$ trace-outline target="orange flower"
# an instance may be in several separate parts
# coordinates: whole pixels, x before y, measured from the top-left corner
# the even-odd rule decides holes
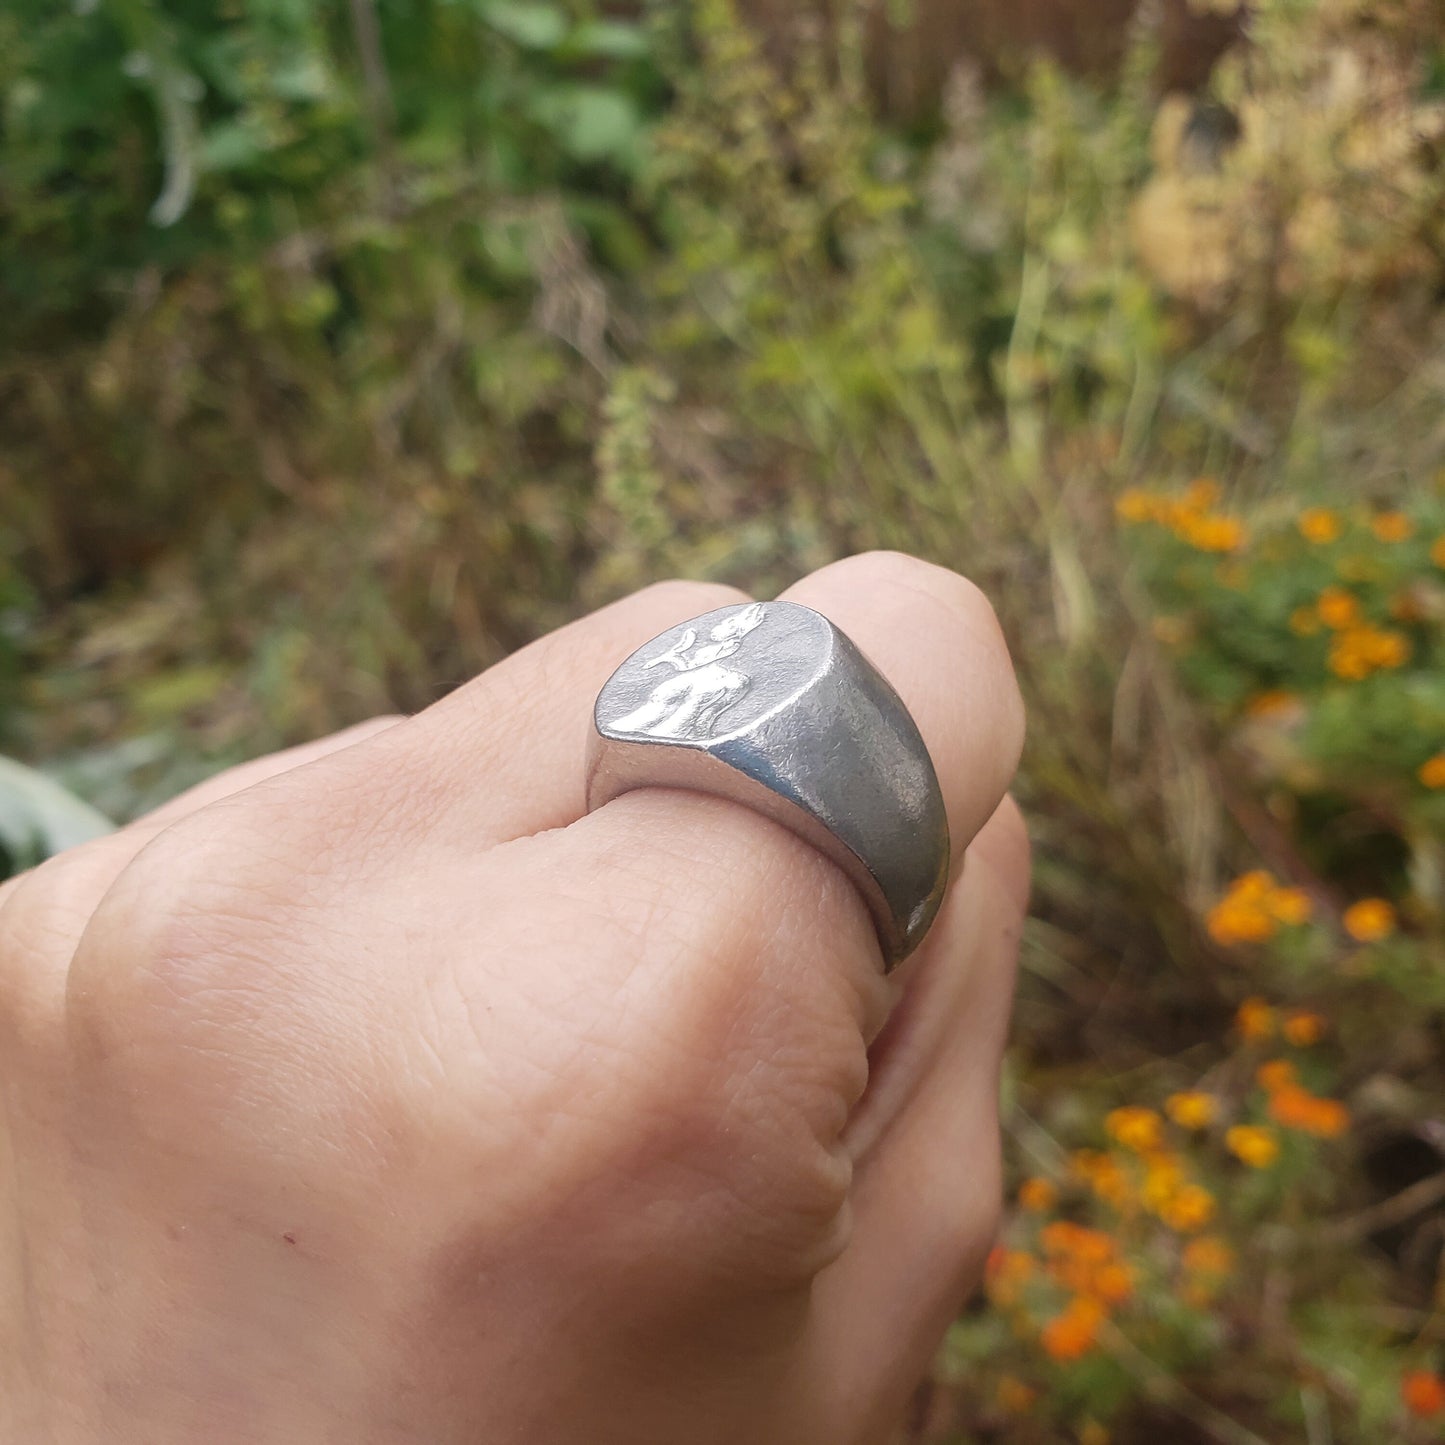
[[[1441,534],[1431,545],[1429,552],[1430,559],[1437,567],[1445,568],[1445,534]]]
[[[1298,519],[1298,529],[1306,540],[1314,544],[1327,544],[1336,540],[1341,535],[1342,525],[1338,514],[1326,508],[1311,508],[1303,512]]]
[[[1241,1004],[1235,1016],[1235,1026],[1245,1040],[1259,1042],[1274,1036],[1276,1024],[1275,1010],[1262,999],[1252,996]]]
[[[1056,1186],[1050,1180],[1040,1177],[1033,1177],[1026,1180],[1020,1187],[1018,1193],[1018,1202],[1021,1208],[1030,1212],[1045,1212],[1052,1208],[1057,1201],[1058,1193]]]
[[[990,1299],[999,1306],[1008,1307],[1017,1303],[1023,1286],[1034,1273],[1035,1263],[1033,1256],[1025,1252],[998,1246],[990,1253],[985,1268],[985,1284]]]
[[[1040,1336],[1042,1347],[1052,1359],[1063,1362],[1077,1360],[1096,1347],[1098,1331],[1105,1317],[1105,1310],[1101,1303],[1087,1296],[1078,1296],[1072,1300],[1062,1313],[1048,1322]]]
[[[1128,1300],[1134,1292],[1134,1275],[1129,1265],[1118,1261],[1101,1266],[1092,1278],[1090,1291],[1095,1298],[1109,1305],[1119,1305]]]
[[[1278,1156],[1279,1146],[1277,1136],[1268,1127],[1253,1125],[1235,1125],[1226,1132],[1226,1147],[1236,1156],[1252,1168],[1263,1169],[1273,1164]]]
[[[1405,635],[1396,631],[1363,624],[1349,626],[1337,634],[1331,645],[1328,662],[1331,671],[1344,680],[1360,680],[1377,670],[1393,669],[1402,666],[1411,656],[1411,643]]]
[[[1429,1371],[1419,1370],[1406,1373],[1402,1378],[1401,1385],[1402,1398],[1407,1410],[1418,1418],[1426,1419],[1445,1414],[1445,1379]]]
[[[1184,1128],[1194,1130],[1204,1129],[1214,1122],[1217,1115],[1217,1101],[1213,1095],[1198,1091],[1186,1091],[1173,1094],[1165,1100],[1165,1111],[1174,1122]]]
[[[1256,1071],[1256,1079],[1262,1088],[1271,1093],[1292,1086],[1297,1080],[1295,1066],[1287,1060],[1277,1059],[1262,1063]]]
[[[1136,524],[1157,519],[1159,510],[1158,498],[1153,494],[1137,488],[1124,491],[1117,499],[1115,505],[1116,514],[1123,521]]]
[[[1371,530],[1379,540],[1389,543],[1404,542],[1413,534],[1414,524],[1406,514],[1398,511],[1388,511],[1375,514],[1370,521]]]
[[[1322,1038],[1326,1030],[1326,1021],[1322,1015],[1313,1012],[1301,1011],[1289,1015],[1283,1022],[1282,1031],[1288,1042],[1297,1047],[1307,1047],[1316,1043]]]
[[[1274,1119],[1283,1126],[1324,1138],[1338,1137],[1348,1129],[1350,1117],[1347,1107],[1339,1101],[1317,1097],[1298,1085],[1291,1084],[1272,1093],[1269,1103],[1269,1112]]]
[[[1120,1212],[1128,1210],[1133,1204],[1133,1188],[1128,1176],[1114,1157],[1102,1151],[1079,1150],[1070,1159],[1070,1174],[1084,1181],[1098,1198]]]
[[[1328,628],[1337,630],[1345,628],[1356,622],[1359,616],[1359,600],[1346,589],[1332,585],[1323,589],[1317,601],[1317,614]]]
[[[1418,779],[1427,789],[1445,789],[1445,750],[1433,756],[1420,766],[1417,772]]]
[[[1200,1236],[1190,1241],[1182,1250],[1181,1260],[1184,1270],[1194,1274],[1224,1275],[1233,1270],[1235,1259],[1234,1252],[1227,1243],[1215,1236]]]
[[[1163,1141],[1162,1120],[1154,1110],[1137,1106],[1128,1106],[1113,1110],[1106,1116],[1105,1127],[1110,1137],[1127,1149],[1137,1153],[1147,1153],[1159,1148]]]
[[[1156,1153],[1147,1160],[1145,1178],[1141,1192],[1143,1203],[1148,1210],[1162,1217],[1171,1200],[1186,1182],[1183,1165],[1175,1156],[1165,1153]]]
[[[1208,1190],[1197,1184],[1186,1184],[1176,1191],[1160,1211],[1159,1216],[1168,1227],[1179,1233],[1194,1233],[1209,1223],[1216,1211],[1216,1200]]]
[[[1299,698],[1294,694],[1285,690],[1271,690],[1257,694],[1247,702],[1245,710],[1248,716],[1259,718],[1286,716],[1299,710]]]
[[[1186,511],[1176,520],[1175,529],[1180,538],[1199,551],[1225,553],[1236,551],[1246,543],[1246,533],[1243,524],[1236,518],[1221,514],[1200,514],[1193,511]]]
[[[1268,897],[1267,905],[1273,917],[1282,924],[1289,926],[1298,926],[1308,921],[1312,911],[1312,904],[1308,894],[1301,889],[1292,887],[1274,889]]]
[[[1358,942],[1374,942],[1389,936],[1396,928],[1396,914],[1392,905],[1386,900],[1379,898],[1366,898],[1353,904],[1345,910],[1342,920],[1345,931]]]

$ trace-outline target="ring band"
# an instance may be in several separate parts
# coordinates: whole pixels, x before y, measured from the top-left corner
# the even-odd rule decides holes
[[[660,633],[619,666],[597,695],[587,769],[588,812],[628,791],[647,786],[680,787],[733,799],[783,825],[833,859],[858,887],[874,918],[886,968],[891,968],[920,944],[940,907],[948,875],[949,837],[943,797],[927,747],[900,697],[850,639],[822,615],[798,603],[776,601],[735,605],[711,611]]]

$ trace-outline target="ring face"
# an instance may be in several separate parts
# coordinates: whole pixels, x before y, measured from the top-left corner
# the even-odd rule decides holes
[[[632,655],[614,672],[597,697],[588,768],[588,810],[638,786],[686,787],[728,797],[775,819],[833,858],[859,887],[874,917],[887,965],[891,967],[920,943],[941,902],[948,869],[948,832],[941,791],[923,740],[899,697],[850,640],[821,614],[795,603],[778,601],[726,606],[666,630]]]

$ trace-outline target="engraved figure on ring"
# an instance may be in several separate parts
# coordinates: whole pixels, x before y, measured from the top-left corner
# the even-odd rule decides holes
[[[645,669],[667,664],[675,673],[659,684],[642,704],[612,724],[616,731],[668,739],[702,741],[711,736],[721,716],[742,697],[752,683],[749,675],[723,664],[723,660],[738,652],[744,638],[763,621],[765,604],[755,603],[717,623],[708,634],[710,640],[698,643],[696,629],[690,627],[672,647],[646,660]]]

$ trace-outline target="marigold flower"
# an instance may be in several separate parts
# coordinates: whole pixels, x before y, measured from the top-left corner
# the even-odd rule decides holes
[[[1365,898],[1347,907],[1342,917],[1343,926],[1351,937],[1360,942],[1373,942],[1386,938],[1394,931],[1396,924],[1396,914],[1394,908],[1387,900],[1380,898]]]
[[[1411,1414],[1422,1419],[1428,1419],[1445,1413],[1445,1379],[1429,1371],[1419,1370],[1406,1373],[1401,1380],[1401,1395],[1406,1408]]]
[[[1373,671],[1398,668],[1408,661],[1411,651],[1409,639],[1399,632],[1363,624],[1349,627],[1338,633],[1332,643],[1328,660],[1331,671],[1344,680],[1361,680]]]
[[[1336,540],[1341,534],[1342,524],[1338,514],[1327,508],[1312,508],[1304,511],[1298,519],[1298,529],[1306,540],[1314,544],[1327,544]]]
[[[1438,567],[1445,569],[1445,534],[1443,534],[1432,543],[1428,554],[1431,561]]]
[[[1297,695],[1285,690],[1270,690],[1255,695],[1247,702],[1245,710],[1249,717],[1265,718],[1287,715],[1296,711],[1300,705]]]
[[[1057,1201],[1058,1193],[1056,1186],[1048,1179],[1040,1177],[1031,1177],[1023,1182],[1018,1191],[1018,1202],[1021,1208],[1030,1212],[1045,1212],[1052,1208]]]
[[[1277,932],[1278,922],[1264,905],[1263,900],[1252,899],[1231,893],[1219,901],[1206,915],[1206,928],[1212,940],[1223,946],[1266,941]]]
[[[1302,606],[1297,608],[1291,613],[1288,623],[1291,631],[1298,636],[1312,636],[1320,631],[1321,623],[1317,613],[1312,607]]]
[[[1019,1415],[1026,1414],[1032,1407],[1038,1398],[1038,1391],[1016,1376],[1004,1375],[998,1381],[995,1394],[998,1405],[1007,1414]]]
[[[1138,488],[1131,488],[1122,493],[1116,500],[1115,507],[1116,515],[1125,522],[1137,524],[1153,520],[1158,516],[1158,500],[1155,495]]]
[[[1235,1254],[1228,1244],[1216,1236],[1200,1236],[1186,1243],[1181,1255],[1182,1266],[1188,1272],[1194,1274],[1222,1275],[1230,1272],[1234,1268]]]
[[[985,1283],[988,1295],[996,1304],[1007,1308],[1018,1302],[1023,1286],[1033,1274],[1036,1266],[1033,1256],[1026,1252],[998,1246],[989,1254],[985,1269]]]
[[[1282,1032],[1289,1043],[1297,1047],[1307,1047],[1316,1043],[1323,1037],[1327,1026],[1325,1018],[1317,1013],[1305,1011],[1293,1013],[1286,1017],[1282,1025]]]
[[[1292,1086],[1298,1081],[1294,1065],[1287,1060],[1277,1059],[1268,1061],[1260,1065],[1256,1072],[1256,1079],[1262,1088],[1271,1093]]]
[[[1225,1145],[1234,1155],[1252,1168],[1260,1169],[1267,1168],[1275,1162],[1279,1151],[1278,1139],[1272,1130],[1264,1126],[1252,1125],[1235,1125],[1226,1132]]]
[[[1263,1041],[1273,1036],[1276,1026],[1275,1010],[1261,998],[1251,996],[1240,1005],[1235,1017],[1235,1025],[1242,1037],[1249,1041]]]
[[[1240,549],[1246,541],[1246,533],[1243,523],[1236,518],[1221,514],[1203,514],[1187,511],[1176,520],[1175,529],[1180,538],[1199,551],[1214,553],[1228,553]]]
[[[1159,1212],[1159,1216],[1167,1226],[1179,1233],[1192,1233],[1204,1227],[1213,1218],[1216,1211],[1215,1197],[1201,1185],[1191,1183],[1183,1186],[1170,1197]]]
[[[1163,1141],[1162,1119],[1154,1110],[1138,1106],[1127,1106],[1112,1110],[1106,1117],[1105,1126],[1109,1136],[1124,1147],[1140,1154],[1158,1149]]]
[[[1345,628],[1356,622],[1359,616],[1359,603],[1357,598],[1344,588],[1332,585],[1324,588],[1317,599],[1316,610],[1321,621],[1330,628],[1336,630]]]
[[[1072,1300],[1062,1313],[1049,1321],[1042,1331],[1040,1338],[1043,1349],[1052,1359],[1063,1362],[1076,1360],[1088,1353],[1096,1346],[1099,1328],[1105,1317],[1105,1309],[1099,1301],[1086,1296],[1078,1296]]]
[[[1165,1111],[1172,1120],[1181,1127],[1193,1130],[1205,1129],[1211,1125],[1217,1116],[1217,1101],[1213,1095],[1200,1091],[1185,1091],[1170,1095],[1165,1102]]]
[[[1102,1151],[1081,1150],[1074,1153],[1070,1161],[1070,1174],[1085,1182],[1098,1198],[1120,1212],[1128,1210],[1134,1202],[1133,1187],[1127,1174],[1114,1157]]]
[[[1379,540],[1389,543],[1398,543],[1409,539],[1414,530],[1414,524],[1406,514],[1398,511],[1386,511],[1375,514],[1370,520],[1371,530]]]
[[[1433,756],[1420,766],[1417,772],[1418,779],[1427,789],[1445,789],[1445,750]]]
[[[1052,1257],[1071,1257],[1090,1264],[1100,1264],[1111,1260],[1116,1252],[1115,1242],[1109,1234],[1066,1220],[1057,1220],[1044,1227],[1039,1238],[1046,1254]]]
[[[1146,1208],[1160,1217],[1172,1198],[1187,1181],[1182,1163],[1173,1154],[1157,1153],[1150,1156],[1146,1163],[1145,1179],[1141,1191],[1141,1198]]]
[[[1312,911],[1312,905],[1309,895],[1302,889],[1291,887],[1274,889],[1268,899],[1268,907],[1273,917],[1282,924],[1289,926],[1298,926],[1308,921]]]
[[[1268,1106],[1271,1117],[1283,1126],[1324,1138],[1340,1137],[1347,1129],[1351,1119],[1347,1107],[1339,1101],[1317,1097],[1301,1086],[1290,1084],[1272,1093]]]
[[[1128,1300],[1134,1293],[1134,1275],[1130,1266],[1121,1262],[1112,1262],[1102,1266],[1094,1273],[1090,1286],[1090,1291],[1094,1297],[1109,1305],[1119,1305]]]

